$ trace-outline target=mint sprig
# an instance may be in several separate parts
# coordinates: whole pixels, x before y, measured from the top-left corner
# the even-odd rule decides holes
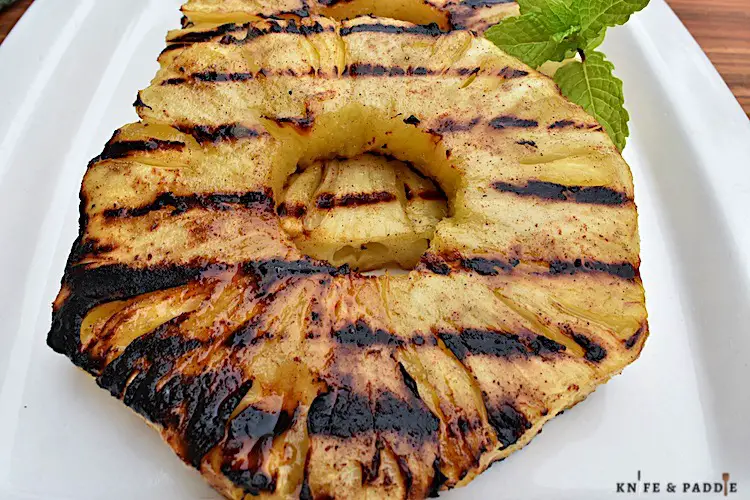
[[[646,7],[650,0],[518,0],[521,15],[503,20],[485,33],[487,38],[509,54],[536,68],[548,61],[563,61],[579,53],[581,60],[569,62],[558,69],[554,78],[564,95],[581,106],[600,122],[620,150],[624,148],[629,132],[627,124],[629,116],[625,109],[621,81],[612,74],[614,67],[601,52],[594,51],[604,40],[607,28],[626,23],[632,14]]]

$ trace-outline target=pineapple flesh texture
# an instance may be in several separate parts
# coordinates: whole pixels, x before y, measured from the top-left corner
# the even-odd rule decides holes
[[[414,269],[433,236],[437,223],[447,215],[446,196],[429,180],[424,178],[401,162],[371,155],[364,155],[354,159],[338,159],[318,162],[291,176],[287,182],[279,211],[282,226],[302,252],[314,258],[327,261],[336,266],[347,265],[357,270],[367,271],[393,265],[406,269]]]
[[[638,357],[649,333],[641,278],[637,218],[630,171],[601,127],[585,111],[563,99],[553,82],[466,30],[445,31],[401,21],[369,17],[343,21],[311,16],[221,26],[224,8],[270,4],[239,0],[235,2],[190,1],[184,12],[209,17],[171,35],[158,75],[136,102],[142,122],[121,128],[88,168],[81,192],[81,225],[55,305],[48,343],[96,378],[97,383],[149,421],[181,458],[228,498],[419,498],[464,485],[494,463],[526,445],[554,415],[574,405]],[[409,238],[430,240],[413,271],[405,275],[363,276],[329,260],[375,266],[359,245],[378,244],[387,247],[391,259]],[[420,192],[439,187],[448,202],[416,206],[413,186]],[[309,257],[316,252],[331,258],[326,262]]]

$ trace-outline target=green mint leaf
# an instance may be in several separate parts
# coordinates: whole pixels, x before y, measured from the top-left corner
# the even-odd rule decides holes
[[[539,14],[532,12],[518,17],[509,18],[488,29],[485,35],[488,39],[507,53],[521,60],[530,66],[536,68],[548,60],[559,61],[563,60],[567,51],[575,49],[575,43],[566,37],[564,33],[557,33],[547,24],[543,20]],[[571,29],[568,25],[567,29]]]
[[[603,53],[593,51],[586,55],[585,62],[572,62],[561,67],[555,74],[554,79],[565,96],[572,101],[580,105],[600,123],[605,129],[618,149],[622,151],[625,146],[629,132],[628,125],[629,115],[624,106],[624,101],[622,81],[613,75],[614,65],[606,59]]]
[[[578,11],[579,21],[582,28],[582,38],[587,40],[596,38],[606,28],[624,24],[628,21],[631,15],[645,8],[648,4],[650,0],[581,0],[575,3]]]
[[[519,0],[518,3],[520,8],[521,14],[532,13],[538,13],[545,23],[546,27],[556,32],[564,31],[578,22],[578,10],[574,8],[575,0]]]
[[[607,31],[606,27],[595,37],[587,39],[583,48],[584,52],[587,53],[594,50],[602,44],[605,38]]]

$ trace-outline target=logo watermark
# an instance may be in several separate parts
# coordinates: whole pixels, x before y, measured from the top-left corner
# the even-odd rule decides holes
[[[645,494],[672,493],[689,494],[720,495],[727,496],[738,493],[738,483],[732,482],[730,473],[723,473],[720,481],[682,481],[676,482],[646,481],[642,480],[641,470],[637,472],[637,480],[632,482],[620,482],[616,483],[616,493],[644,495]]]

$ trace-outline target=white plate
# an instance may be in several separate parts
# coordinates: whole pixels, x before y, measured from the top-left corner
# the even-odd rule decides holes
[[[625,27],[611,30],[604,50],[613,59],[623,80],[634,132],[625,154],[633,169],[641,221],[643,277],[647,292],[652,335],[640,360],[578,407],[550,423],[528,448],[489,470],[466,489],[446,494],[445,498],[556,499],[580,500],[628,497],[616,492],[618,482],[651,481],[677,483],[678,492],[665,497],[681,497],[682,482],[717,482],[726,471],[739,488],[735,498],[750,498],[750,228],[750,122],[703,53],[663,0],[656,0]],[[0,260],[5,266],[0,290],[0,498],[79,499],[187,499],[216,497],[195,472],[188,470],[142,421],[45,345],[50,310],[77,227],[78,190],[87,161],[98,153],[114,129],[137,118],[131,106],[137,90],[146,86],[157,69],[156,58],[168,29],[178,26],[180,0],[37,0],[0,49]]]

